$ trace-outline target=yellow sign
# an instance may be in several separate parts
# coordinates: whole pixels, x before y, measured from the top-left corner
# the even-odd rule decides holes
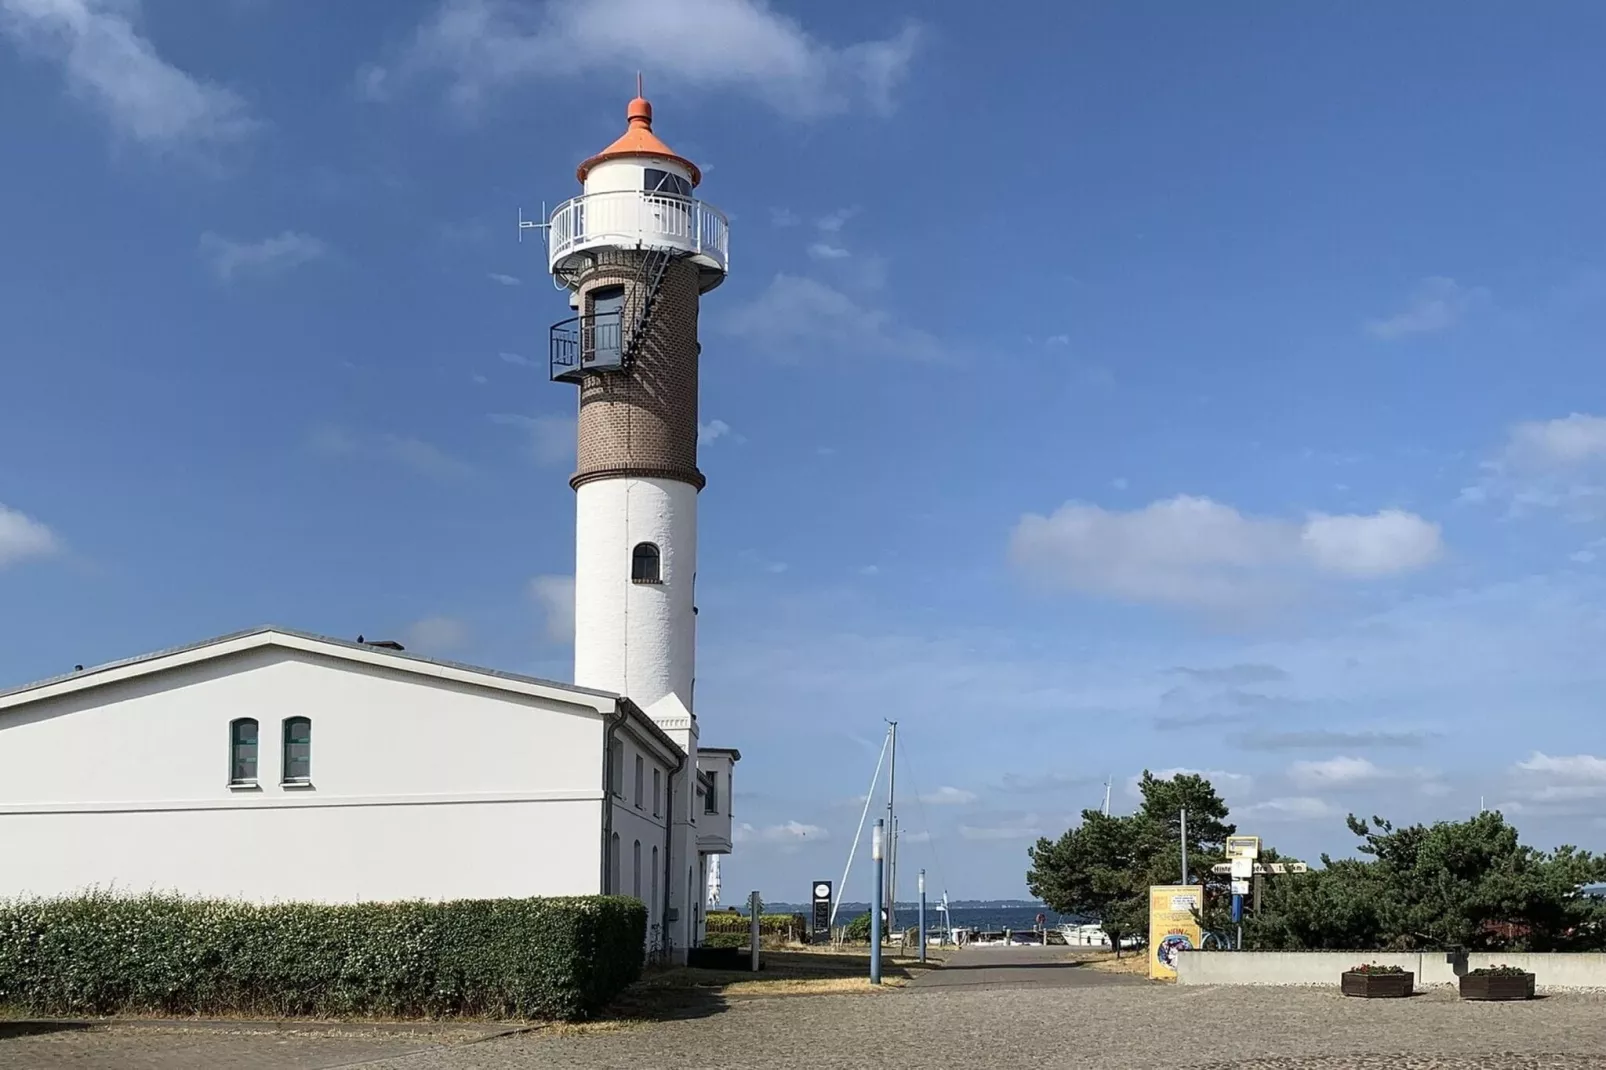
[[[1175,980],[1177,955],[1184,950],[1198,950],[1201,945],[1201,931],[1192,911],[1203,909],[1203,890],[1201,885],[1167,885],[1150,887],[1149,950],[1149,975],[1151,979]]]
[[[1256,836],[1229,836],[1226,840],[1226,855],[1227,859],[1242,858],[1253,860],[1258,857],[1260,849],[1260,838]]]

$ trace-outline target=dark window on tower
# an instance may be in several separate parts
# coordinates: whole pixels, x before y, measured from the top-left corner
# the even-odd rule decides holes
[[[287,784],[310,784],[310,753],[311,731],[310,719],[303,717],[293,717],[285,720],[283,726],[283,782]]]
[[[644,542],[636,545],[632,555],[632,572],[631,577],[633,582],[654,584],[661,583],[660,556],[659,548],[654,543]]]
[[[255,785],[257,781],[258,742],[259,730],[256,719],[244,718],[230,722],[230,744],[231,762],[230,783],[234,785]]]
[[[644,191],[670,194],[685,197],[691,197],[692,187],[688,180],[680,176],[661,169],[648,168],[644,170]]]

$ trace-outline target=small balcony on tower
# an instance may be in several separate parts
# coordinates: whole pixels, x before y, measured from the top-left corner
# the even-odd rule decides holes
[[[663,251],[677,258],[688,257],[699,270],[699,290],[706,293],[723,281],[728,268],[729,225],[724,214],[713,206],[689,196],[654,190],[628,189],[586,193],[559,205],[551,214],[548,235],[549,267],[554,276],[564,284],[591,263],[588,253],[604,249],[638,249]]]
[[[615,306],[610,308],[599,307],[591,313],[579,315],[555,324],[550,328],[549,343],[550,376],[553,381],[579,383],[587,374],[621,370],[626,366],[626,356],[622,307]]]

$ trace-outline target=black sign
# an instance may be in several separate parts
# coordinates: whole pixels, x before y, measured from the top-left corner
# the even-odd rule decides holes
[[[812,884],[811,895],[812,908],[811,921],[811,942],[821,942],[830,940],[830,921],[833,886],[831,881],[817,881]]]

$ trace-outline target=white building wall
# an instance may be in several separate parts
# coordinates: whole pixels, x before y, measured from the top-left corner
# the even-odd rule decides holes
[[[66,894],[94,885],[252,898],[332,901],[413,898],[587,894],[600,890],[603,718],[594,711],[274,646],[23,705],[0,718],[0,894]],[[281,723],[289,715],[312,720],[311,787],[280,786]],[[238,717],[255,717],[260,725],[257,789],[229,787],[229,724]]]
[[[575,630],[575,683],[627,696],[644,709],[673,693],[688,712],[692,709],[695,657],[696,489],[689,484],[666,479],[616,478],[584,482],[577,491]],[[632,552],[637,543],[654,542],[660,550],[662,584],[635,583],[631,579]]]

